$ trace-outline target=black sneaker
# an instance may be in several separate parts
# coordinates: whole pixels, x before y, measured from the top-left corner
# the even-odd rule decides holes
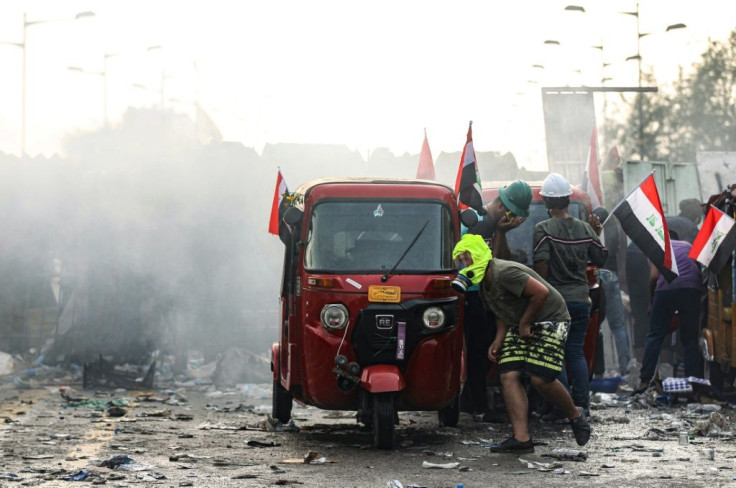
[[[575,407],[581,412],[581,416],[574,419],[569,422],[572,428],[574,435],[576,441],[579,446],[584,446],[588,441],[590,437],[591,432],[591,428],[589,423],[586,419],[584,409],[581,407]]]
[[[491,453],[530,453],[534,452],[534,444],[531,439],[524,442],[517,441],[513,436],[501,442],[492,444],[489,448]]]

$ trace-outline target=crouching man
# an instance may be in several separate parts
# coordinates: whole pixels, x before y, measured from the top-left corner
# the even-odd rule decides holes
[[[452,252],[460,277],[479,285],[483,305],[497,315],[497,332],[488,352],[489,358],[498,364],[505,404],[512,426],[512,436],[490,447],[491,452],[526,453],[535,451],[528,427],[528,401],[521,376],[528,373],[532,384],[544,398],[559,407],[569,419],[577,444],[581,446],[588,442],[591,430],[581,408],[575,406],[569,393],[557,379],[562,369],[566,336],[570,323],[570,316],[565,302],[561,295],[533,270],[519,263],[492,258],[491,250],[479,235],[465,234]]]

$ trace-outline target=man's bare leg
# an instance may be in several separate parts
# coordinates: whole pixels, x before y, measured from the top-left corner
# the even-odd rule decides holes
[[[579,410],[574,404],[572,399],[566,388],[556,379],[551,381],[535,376],[531,376],[531,383],[544,398],[555,405],[562,410],[569,420],[580,417],[581,415]]]
[[[521,382],[521,371],[511,371],[500,374],[504,400],[507,412],[509,416],[512,427],[513,436],[517,441],[524,442],[529,441],[530,437],[528,427],[528,401],[526,392]]]

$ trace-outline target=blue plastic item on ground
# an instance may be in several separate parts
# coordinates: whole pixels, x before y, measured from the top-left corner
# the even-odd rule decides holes
[[[599,378],[595,378],[590,381],[590,390],[594,392],[611,393],[616,393],[618,386],[624,379],[620,376],[615,377]]]
[[[89,472],[85,470],[82,470],[77,473],[67,478],[68,481],[82,481],[86,479],[89,475]]]

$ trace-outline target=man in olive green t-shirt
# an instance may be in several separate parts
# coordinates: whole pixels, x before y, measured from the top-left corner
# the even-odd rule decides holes
[[[576,408],[568,392],[556,378],[562,369],[565,341],[570,319],[563,297],[534,271],[519,263],[492,258],[491,251],[480,236],[465,234],[453,251],[453,257],[460,272],[480,284],[480,295],[484,306],[492,310],[497,316],[497,334],[489,349],[489,358],[498,363],[505,404],[511,421],[513,434],[508,440],[490,446],[491,452],[533,453],[534,447],[528,428],[528,403],[522,381],[523,373],[530,374],[532,385],[547,399],[559,407],[570,420],[577,443],[584,446],[590,437],[590,426],[584,417],[582,409]],[[481,263],[487,263],[484,270],[477,267]]]

